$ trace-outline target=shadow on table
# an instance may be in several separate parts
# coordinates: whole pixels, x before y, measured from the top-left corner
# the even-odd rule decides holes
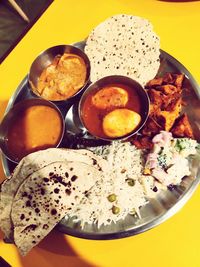
[[[56,267],[66,267],[64,266],[71,267],[93,267],[95,266],[89,263],[88,263],[78,255],[70,245],[68,242],[66,237],[62,234],[56,231],[52,231],[41,243],[30,252],[27,256],[23,257],[19,255],[20,260],[23,267],[36,267],[41,266],[45,267],[46,266],[51,267],[49,266]]]
[[[22,257],[18,252],[18,259],[15,259],[20,262],[21,267],[64,267],[95,267],[95,265],[88,263],[77,254],[67,241],[67,238],[62,234],[53,230],[39,245],[31,250],[27,255],[28,256]],[[15,250],[13,244],[6,244],[8,252],[12,245]],[[0,240],[3,240],[4,237],[2,232],[0,230]],[[10,253],[11,258],[13,253]],[[16,266],[11,266],[14,267]]]

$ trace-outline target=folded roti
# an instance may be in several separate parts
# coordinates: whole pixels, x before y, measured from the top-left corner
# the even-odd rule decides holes
[[[11,177],[3,182],[0,189],[0,227],[4,233],[7,238],[13,239],[12,232],[13,234],[12,224],[10,216],[11,208],[14,196],[19,187],[24,181],[27,177],[36,171],[54,162],[59,161],[65,161],[63,162],[71,161],[82,162],[89,165],[93,165],[95,168],[104,170],[108,169],[108,163],[100,157],[87,150],[83,149],[78,150],[66,149],[51,148],[49,149],[32,153],[22,159],[18,165],[15,169]]]
[[[84,194],[94,186],[99,179],[103,179],[103,175],[102,171],[97,169],[94,167],[81,162],[55,162],[31,174],[20,186],[14,198],[12,207],[11,216],[14,228],[14,240],[21,254],[25,255],[45,237],[67,213],[70,208],[83,198]]]

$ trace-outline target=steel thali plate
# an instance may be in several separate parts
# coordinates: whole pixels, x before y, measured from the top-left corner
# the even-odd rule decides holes
[[[56,228],[61,232],[78,237],[90,239],[113,239],[125,237],[140,233],[158,225],[176,213],[187,201],[198,186],[200,178],[200,168],[199,166],[200,156],[196,155],[190,163],[191,169],[191,175],[183,179],[180,185],[174,187],[173,191],[162,192],[154,199],[149,199],[148,203],[140,209],[141,218],[139,218],[129,215],[123,220],[119,221],[108,226],[102,226],[99,228],[95,225],[85,225],[83,229],[81,228],[80,223],[75,223],[73,219],[62,219]],[[200,141],[200,89],[197,83],[190,73],[185,67],[169,54],[161,50],[161,64],[158,72],[158,76],[162,76],[165,72],[182,73],[186,76],[183,86],[188,89],[183,91],[183,101],[187,103],[183,110],[188,114],[197,140]],[[82,147],[85,143],[88,146],[98,145],[98,141],[87,134],[80,122],[77,115],[77,105],[79,98],[76,98],[74,102],[69,105],[57,105],[66,119],[66,132],[61,147],[74,147],[77,140],[83,140]],[[25,99],[34,97],[30,91],[28,83],[27,75],[20,84],[8,103],[6,111],[7,112],[11,109],[13,105]],[[2,161],[5,174],[8,177],[16,166],[2,155]],[[81,42],[74,44],[74,45],[81,49],[84,49],[85,42]]]

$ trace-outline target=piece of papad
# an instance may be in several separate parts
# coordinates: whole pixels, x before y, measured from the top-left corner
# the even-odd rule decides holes
[[[160,64],[159,55],[160,57],[160,43],[159,38],[153,30],[152,24],[147,20],[140,17],[130,15],[120,14],[111,17],[107,19],[92,30],[86,41],[85,52],[89,56],[91,67],[91,74],[90,78],[92,82],[94,82],[103,77],[111,75],[122,75],[127,76],[135,80],[144,85],[157,74]]]

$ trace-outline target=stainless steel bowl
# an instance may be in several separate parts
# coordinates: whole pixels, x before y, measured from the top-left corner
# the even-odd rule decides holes
[[[10,125],[15,121],[20,112],[29,107],[39,105],[48,106],[56,110],[60,117],[62,122],[62,131],[59,140],[55,146],[56,147],[58,147],[62,141],[65,130],[65,123],[62,115],[59,109],[52,103],[46,100],[41,99],[37,98],[38,99],[34,98],[30,99],[24,100],[17,104],[13,106],[11,110],[6,113],[1,123],[0,128],[0,147],[6,158],[15,163],[16,163],[20,162],[12,155],[7,146],[7,136]]]
[[[79,89],[74,95],[69,98],[65,100],[60,100],[56,101],[56,100],[50,102],[57,102],[55,103],[66,101],[70,101],[76,96],[82,92],[87,84],[88,84],[90,76],[90,62],[87,56],[83,51],[76,47],[71,45],[57,45],[59,46],[54,46],[50,48],[49,48],[38,55],[36,59],[34,60],[30,68],[28,79],[29,85],[33,93],[38,96],[42,98],[37,91],[37,86],[38,80],[43,70],[49,66],[52,62],[55,57],[59,55],[63,55],[65,53],[70,53],[75,54],[81,57],[84,61],[86,65],[87,72],[86,76],[86,80],[84,86]]]
[[[99,89],[109,85],[115,84],[119,84],[124,85],[129,87],[137,93],[141,101],[142,105],[141,114],[140,112],[141,117],[141,121],[138,127],[128,134],[125,135],[121,137],[113,138],[104,138],[99,136],[95,136],[96,137],[103,140],[107,141],[118,140],[124,140],[136,134],[144,125],[145,124],[149,114],[149,109],[150,103],[149,98],[146,92],[142,86],[139,83],[132,79],[125,76],[117,75],[112,75],[103,78],[92,84],[87,88],[81,97],[78,110],[81,122],[90,134],[94,136],[90,131],[87,126],[84,122],[83,118],[82,109],[85,101],[87,97],[91,92],[95,92],[99,90]]]

